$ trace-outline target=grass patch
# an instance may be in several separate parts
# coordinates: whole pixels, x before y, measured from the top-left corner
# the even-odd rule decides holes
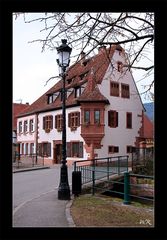
[[[122,204],[122,200],[120,199],[104,196],[99,195],[95,196],[90,195],[86,195],[82,195],[74,199],[73,204],[71,208],[71,214],[76,225],[77,226],[88,227],[120,227],[118,226],[125,227],[153,227],[154,223],[154,215],[153,210],[143,207],[141,203],[136,206],[132,203],[131,205],[126,205]]]

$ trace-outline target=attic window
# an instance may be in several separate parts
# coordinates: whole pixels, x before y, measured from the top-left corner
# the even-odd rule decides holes
[[[119,97],[119,83],[117,82],[111,81],[110,84],[110,96],[115,96]]]
[[[80,79],[82,80],[83,78],[87,76],[89,71],[86,72],[80,75]]]
[[[76,89],[75,87],[75,98],[79,97],[81,94],[81,87],[77,87]]]
[[[69,85],[72,81],[72,79],[68,79],[67,82]]]
[[[67,83],[70,84],[75,80],[76,76],[72,77],[74,78],[67,79]]]
[[[123,84],[122,82],[121,87],[121,97],[124,98],[130,98],[130,92],[129,85],[127,84]]]
[[[117,62],[117,68],[118,72],[122,72],[123,68],[123,63],[121,62]]]
[[[73,90],[71,89],[69,89],[66,91],[67,97],[68,98],[70,94],[71,94]]]
[[[50,104],[54,102],[58,95],[58,93],[54,93],[49,95],[48,96],[48,104]]]

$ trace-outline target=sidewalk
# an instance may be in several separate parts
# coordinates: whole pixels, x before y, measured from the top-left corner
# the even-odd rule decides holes
[[[21,204],[13,211],[13,227],[75,227],[75,225],[72,218],[70,214],[70,207],[72,203],[72,200],[73,196],[71,196],[71,200],[58,200],[58,190],[57,188],[53,190],[46,193],[44,193],[39,196]],[[22,169],[18,169],[14,172],[29,171],[43,169],[49,167],[36,167],[38,168],[32,167],[34,168]]]
[[[57,189],[53,190],[53,191],[43,194],[40,196],[32,200],[27,202],[18,209],[15,209],[14,215],[13,218],[13,227],[75,227],[75,226],[71,217],[70,212],[70,207],[72,203],[72,200],[58,200],[57,195]]]

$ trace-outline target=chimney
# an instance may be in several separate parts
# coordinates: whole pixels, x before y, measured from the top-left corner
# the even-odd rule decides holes
[[[104,46],[99,47],[98,49],[98,53],[102,53],[105,52],[106,48],[106,46],[102,45]]]
[[[92,92],[94,89],[96,85],[95,79],[94,76],[94,70],[92,66],[91,71],[91,73],[88,79],[88,84],[87,82],[88,86],[87,84],[89,92]]]
[[[80,61],[81,59],[81,65],[85,62],[86,58],[85,60],[85,54],[86,56],[85,52],[82,51],[80,55],[81,55]]]

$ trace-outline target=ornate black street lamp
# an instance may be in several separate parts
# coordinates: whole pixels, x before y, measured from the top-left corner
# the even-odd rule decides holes
[[[70,56],[72,49],[67,45],[67,41],[66,39],[62,39],[62,45],[56,48],[58,53],[59,59],[57,59],[58,64],[61,70],[61,74],[63,82],[62,93],[62,118],[63,116],[62,125],[62,159],[61,164],[62,162],[60,177],[60,182],[58,190],[58,199],[63,200],[69,200],[70,198],[70,189],[68,181],[68,174],[66,162],[67,162],[66,159],[66,98],[65,79],[65,75],[66,69],[69,65],[70,61]]]

